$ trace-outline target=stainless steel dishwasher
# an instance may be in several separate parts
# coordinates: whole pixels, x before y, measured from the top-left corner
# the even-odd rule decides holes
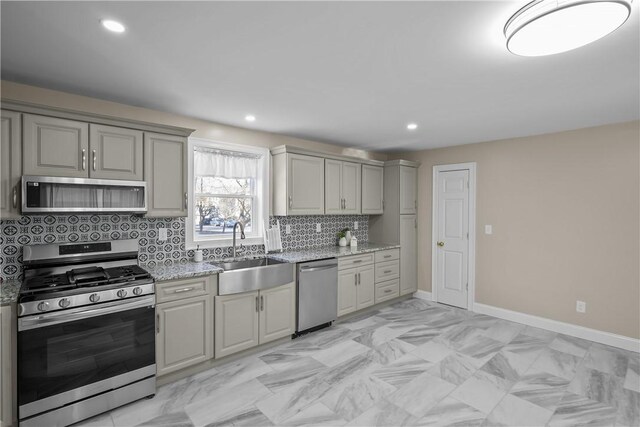
[[[336,258],[322,260],[298,264],[297,287],[298,311],[296,332],[298,334],[330,325],[337,317],[337,297],[338,263]]]

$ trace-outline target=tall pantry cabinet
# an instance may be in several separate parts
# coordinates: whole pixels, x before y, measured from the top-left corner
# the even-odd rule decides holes
[[[385,161],[384,172],[384,214],[376,216],[369,216],[369,240],[374,241],[400,244],[400,295],[410,294],[417,290],[417,174],[419,163],[403,160]]]

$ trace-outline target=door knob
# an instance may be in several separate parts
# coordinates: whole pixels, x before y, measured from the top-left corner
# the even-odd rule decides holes
[[[444,246],[444,242],[440,241],[441,242],[437,242],[437,246],[442,247]]]

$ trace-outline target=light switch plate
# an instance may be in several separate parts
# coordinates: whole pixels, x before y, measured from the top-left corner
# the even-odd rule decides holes
[[[285,230],[286,234],[291,234],[291,226],[292,225],[288,224],[285,226]]]
[[[355,221],[354,224],[354,230],[358,230],[358,221]]]
[[[166,228],[159,228],[158,231],[158,240],[161,241],[166,241],[168,238],[168,229]]]
[[[490,235],[492,234],[492,225],[485,225],[485,234]]]
[[[316,228],[316,232],[319,233],[321,232],[321,224],[319,223],[317,223]]]
[[[576,311],[580,313],[586,313],[586,302],[578,300],[576,302]]]

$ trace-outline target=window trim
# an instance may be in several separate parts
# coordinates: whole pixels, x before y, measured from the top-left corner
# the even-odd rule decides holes
[[[225,247],[232,246],[232,235],[212,239],[200,240],[195,240],[194,230],[195,222],[193,201],[195,200],[194,187],[194,173],[193,166],[194,160],[193,151],[196,146],[200,146],[231,151],[243,152],[262,156],[258,161],[258,175],[256,179],[256,190],[254,199],[257,203],[254,209],[259,218],[252,220],[252,235],[243,240],[238,239],[236,244],[253,245],[259,245],[264,244],[264,222],[269,220],[269,204],[270,198],[269,179],[270,153],[269,149],[241,144],[224,142],[202,138],[188,137],[188,193],[189,197],[188,210],[185,227],[185,249],[208,248]]]

